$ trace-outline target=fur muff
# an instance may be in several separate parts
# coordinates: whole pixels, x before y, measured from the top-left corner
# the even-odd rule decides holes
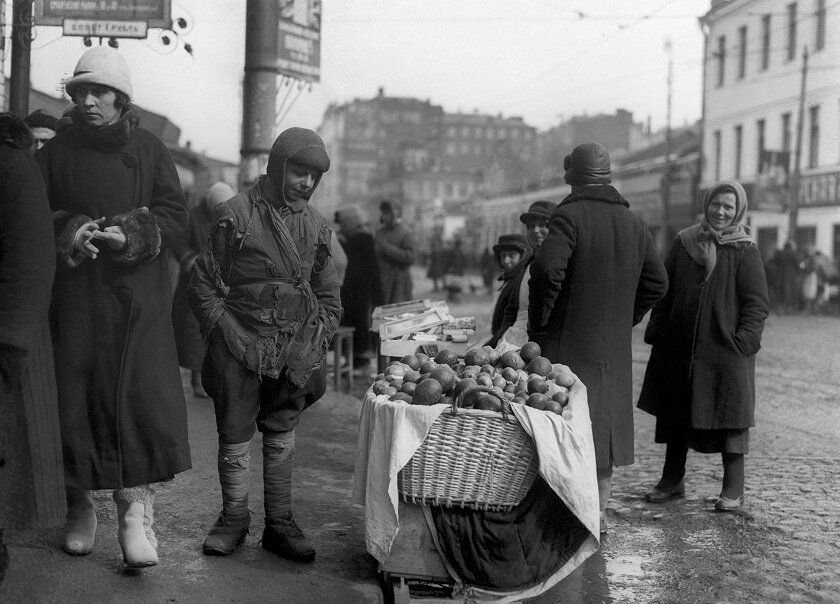
[[[124,214],[115,216],[108,222],[108,226],[121,226],[126,236],[126,246],[124,250],[114,253],[113,257],[115,262],[122,264],[134,264],[153,259],[160,253],[161,245],[161,234],[155,218],[146,207],[141,207]]]

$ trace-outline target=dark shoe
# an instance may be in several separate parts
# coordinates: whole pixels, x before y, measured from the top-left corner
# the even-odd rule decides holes
[[[670,487],[662,487],[662,480],[652,489],[645,494],[645,500],[652,503],[663,503],[672,498],[683,497],[685,493],[685,489],[684,480],[680,480],[679,482]]]
[[[714,509],[717,512],[735,512],[740,510],[743,505],[743,495],[735,499],[730,499],[722,496],[715,502]]]
[[[205,555],[226,556],[234,553],[236,547],[242,543],[249,531],[250,517],[242,520],[229,520],[222,513],[220,515],[205,539],[203,545],[203,551]]]
[[[7,569],[9,565],[9,555],[8,550],[5,544],[0,543],[0,585],[2,585],[4,581]]]
[[[286,519],[272,522],[265,527],[262,538],[262,547],[267,550],[289,560],[304,562],[310,562],[314,560],[316,553],[314,549],[307,540],[304,534],[295,523],[293,517]]]

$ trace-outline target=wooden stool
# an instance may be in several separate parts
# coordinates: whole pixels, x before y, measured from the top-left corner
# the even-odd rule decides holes
[[[346,374],[347,378],[347,388],[343,391],[351,391],[353,386],[354,354],[354,336],[355,328],[348,326],[338,326],[332,340],[333,344],[334,360],[334,386],[336,390],[342,390],[342,376]],[[347,360],[347,365],[342,367],[341,358],[343,355]]]

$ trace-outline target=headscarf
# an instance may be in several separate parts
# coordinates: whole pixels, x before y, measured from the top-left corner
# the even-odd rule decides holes
[[[715,185],[704,197],[703,208],[703,215],[698,223],[679,232],[679,237],[690,256],[699,264],[705,267],[705,279],[708,280],[716,264],[716,251],[718,245],[737,245],[753,243],[748,225],[743,224],[745,219],[748,206],[748,202],[745,190],[738,182],[731,180],[724,180]],[[707,218],[708,209],[712,201],[719,193],[733,192],[737,201],[735,215],[730,225],[719,230],[712,227]]]

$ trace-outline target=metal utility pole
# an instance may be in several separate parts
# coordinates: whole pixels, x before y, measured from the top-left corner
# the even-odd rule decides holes
[[[273,142],[276,108],[278,28],[279,9],[277,0],[247,0],[246,13],[245,65],[244,70],[242,140],[240,172],[240,188],[248,188],[265,170],[269,151]]]
[[[809,54],[807,44],[803,50],[803,62],[801,74],[801,84],[798,111],[798,118],[795,147],[794,168],[792,176],[790,180],[788,191],[789,225],[788,223],[788,240],[792,240],[795,242],[797,227],[798,213],[799,189],[801,173],[801,161],[805,99],[806,93],[806,83]]]
[[[9,102],[9,111],[23,118],[29,113],[30,72],[30,56],[33,0],[13,0],[12,11],[11,60]]]
[[[666,38],[665,43],[665,49],[668,54],[667,89],[667,105],[665,143],[665,170],[662,182],[662,191],[664,234],[664,246],[669,245],[671,237],[670,200],[670,184],[672,167],[671,162],[671,124],[672,102],[673,60],[673,52],[671,38]]]

